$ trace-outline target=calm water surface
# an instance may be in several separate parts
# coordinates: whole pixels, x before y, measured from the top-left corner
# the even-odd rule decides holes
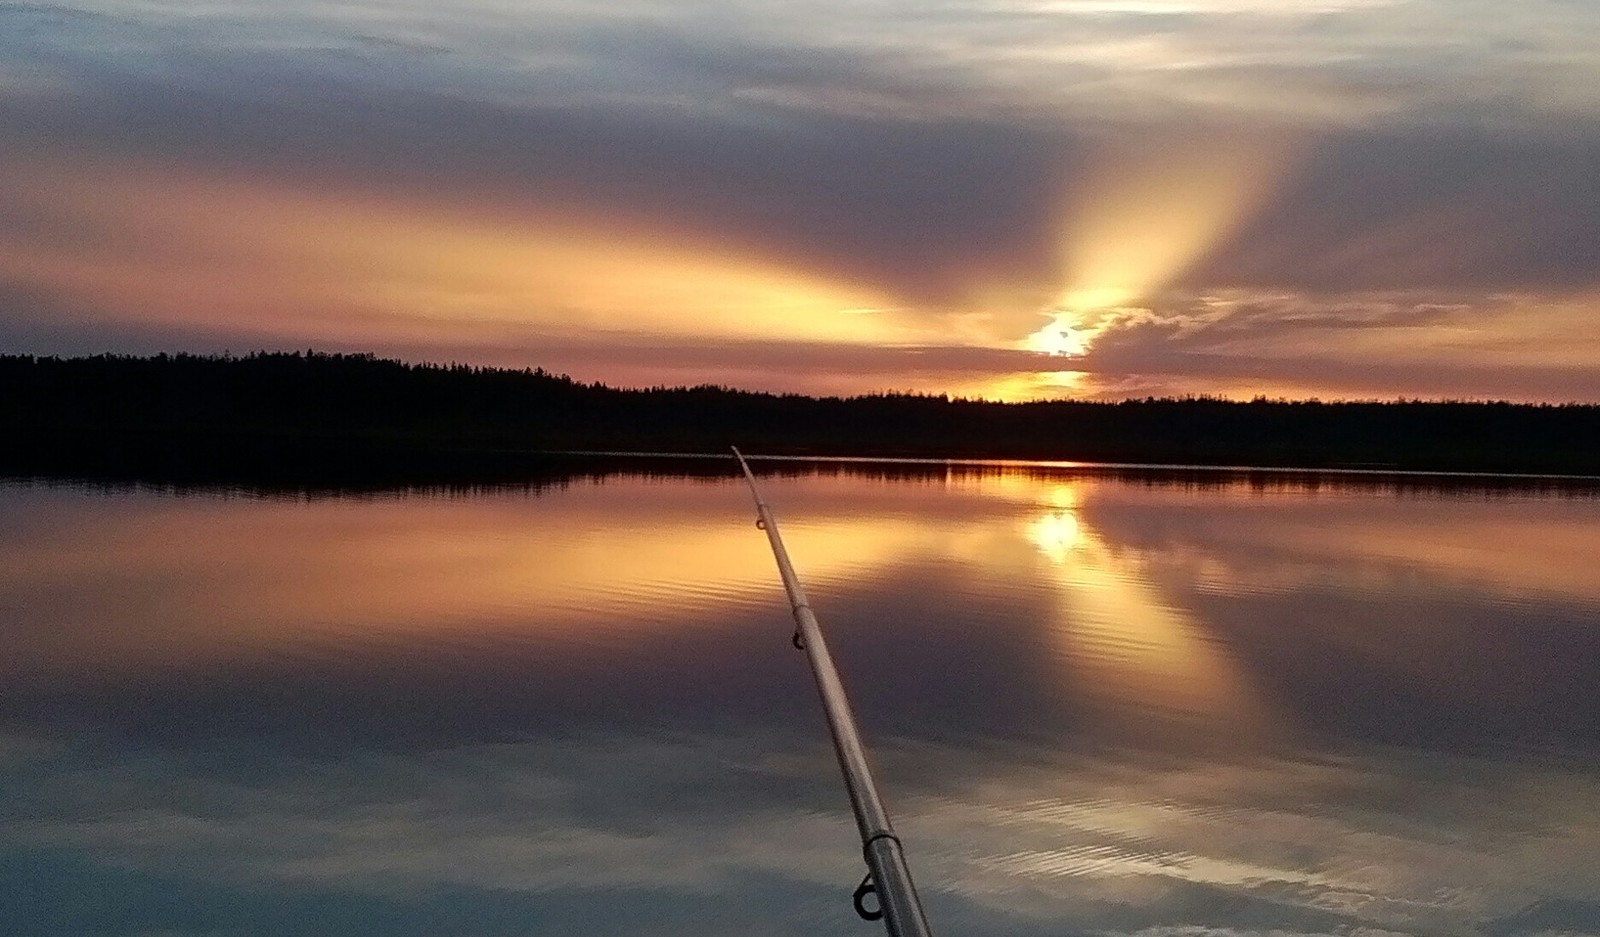
[[[616,472],[547,486],[306,496],[0,483],[0,931],[7,934],[474,935],[549,934],[879,934],[848,908],[863,866],[836,767],[767,547],[732,469],[722,478]],[[1593,488],[1421,484],[1307,475],[1125,475],[1067,470],[792,464],[765,484],[849,686],[936,931],[944,935],[1600,934],[1600,501]]]

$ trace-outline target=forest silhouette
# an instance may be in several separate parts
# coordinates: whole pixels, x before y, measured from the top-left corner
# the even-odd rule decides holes
[[[845,398],[750,392],[711,385],[621,390],[544,371],[410,363],[367,355],[306,351],[224,356],[189,355],[54,357],[0,355],[0,425],[9,440],[0,471],[28,475],[146,475],[177,478],[260,474],[293,467],[352,476],[417,472],[516,474],[550,451],[723,452],[733,443],[751,453],[1073,460],[1117,463],[1600,474],[1600,405],[1537,405],[1500,402],[1325,402],[1199,398],[1005,403],[909,393],[871,394]]]

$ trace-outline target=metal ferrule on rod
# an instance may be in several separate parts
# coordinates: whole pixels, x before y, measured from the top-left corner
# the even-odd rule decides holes
[[[844,689],[815,616],[786,551],[775,520],[744,457],[735,446],[734,451],[754,497],[761,528],[765,531],[788,596],[796,626],[796,643],[805,651],[810,663],[862,841],[863,853],[879,902],[886,931],[894,937],[927,937],[931,935],[898,838],[880,798]]]

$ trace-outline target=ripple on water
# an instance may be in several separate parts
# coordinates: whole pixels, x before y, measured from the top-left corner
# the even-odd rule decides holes
[[[317,898],[335,919],[393,900],[392,920],[427,918],[445,933],[488,908],[528,922],[557,912],[605,934],[647,921],[661,933],[811,933],[853,926],[846,898],[859,873],[859,849],[770,556],[735,485],[615,476],[602,485],[441,497],[282,501],[0,487],[0,586],[7,702],[0,716],[0,778],[23,822],[0,825],[0,892],[29,887],[60,925],[31,932],[162,932],[171,902],[211,909],[216,931],[271,933],[272,907]],[[769,491],[847,679],[891,807],[939,932],[1007,934],[1408,933],[1438,937],[1600,932],[1600,603],[1587,557],[1600,555],[1600,501],[1376,493],[1327,499],[1292,486],[1245,491],[1010,472],[905,485],[841,473],[789,479]],[[120,895],[108,921],[86,920],[52,894]]]

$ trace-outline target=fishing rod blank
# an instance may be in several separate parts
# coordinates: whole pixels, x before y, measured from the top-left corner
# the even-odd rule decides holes
[[[733,451],[740,464],[757,507],[758,526],[765,531],[791,605],[796,628],[793,643],[807,654],[822,703],[862,841],[863,857],[870,872],[853,895],[856,911],[866,920],[882,919],[891,937],[932,937],[904,857],[902,845],[894,831],[875,784],[843,686],[827,648],[818,623],[792,565],[771,512],[744,457],[735,446]],[[863,897],[876,892],[880,909],[874,912],[863,905]]]

